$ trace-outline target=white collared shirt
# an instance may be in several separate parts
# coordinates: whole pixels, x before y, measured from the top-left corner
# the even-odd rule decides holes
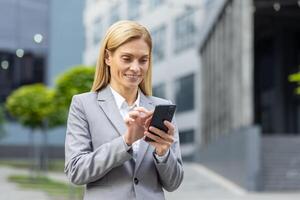
[[[133,110],[135,107],[139,107],[140,105],[140,100],[141,92],[139,88],[138,90],[138,95],[136,101],[132,104],[134,105],[129,106],[124,97],[123,97],[116,91],[110,86],[109,86],[111,90],[118,108],[123,119],[125,120],[125,119],[128,115],[129,111]],[[139,139],[132,144],[133,156],[134,160],[136,160],[139,148],[140,140],[141,139]],[[159,163],[165,162],[169,154],[169,149],[166,154],[162,156],[158,156],[158,155],[154,153],[155,158],[156,158]],[[125,143],[125,139],[123,134],[124,143]]]
[[[110,86],[112,93],[116,102],[118,108],[123,119],[125,120],[125,119],[128,115],[129,111],[132,111],[135,107],[139,107],[140,103],[140,90],[138,90],[138,95],[136,101],[130,106],[129,106],[124,97],[123,97],[116,91]],[[133,154],[133,158],[136,160],[139,147],[140,140],[136,140],[132,145]]]

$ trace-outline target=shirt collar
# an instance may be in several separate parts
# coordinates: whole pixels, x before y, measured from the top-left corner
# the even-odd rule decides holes
[[[122,96],[115,90],[109,85],[110,88],[114,97],[115,101],[117,105],[118,109],[120,109],[124,106],[129,107],[126,101],[124,97]],[[135,106],[139,107],[140,101],[140,90],[138,87],[138,95],[136,100],[130,107],[135,107]]]

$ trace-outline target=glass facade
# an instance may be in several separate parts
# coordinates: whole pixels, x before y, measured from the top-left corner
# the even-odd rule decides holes
[[[195,132],[194,129],[188,129],[190,130],[185,130],[179,131],[179,134],[180,144],[190,144],[194,142],[194,136]]]
[[[194,108],[194,74],[191,74],[177,79],[176,84],[176,89],[175,100],[177,107],[177,112],[181,112],[193,110]]]
[[[159,97],[162,98],[166,98],[166,91],[165,84],[163,83],[160,84],[153,87],[153,96]]]
[[[112,7],[110,11],[111,15],[110,16],[109,22],[110,20],[110,24],[112,24],[120,20],[119,7],[119,5],[116,5]]]
[[[101,18],[99,17],[94,21],[93,34],[93,41],[94,45],[98,45],[102,38],[103,30],[103,23]]]
[[[150,0],[148,1],[149,3],[149,9],[152,10],[153,10],[159,6],[166,1],[164,0]]]
[[[165,49],[166,43],[165,45],[166,37],[166,26],[163,25],[158,28],[152,31],[153,47],[153,61],[156,62],[157,62],[164,59],[166,50]]]
[[[139,17],[140,15],[141,0],[128,0],[128,19],[133,20]]]
[[[174,38],[175,44],[175,52],[180,52],[184,50],[193,46],[194,46],[195,42],[196,28],[195,21],[195,17],[194,10],[192,9],[188,9],[184,14],[176,18],[175,23],[175,34]]]
[[[22,58],[17,57],[14,53],[0,52],[0,103],[4,102],[7,96],[15,89],[23,85],[31,84],[36,83],[41,83],[45,82],[45,58],[42,56],[36,56],[30,53],[25,53]]]
[[[48,49],[49,42],[50,16],[51,15],[50,8],[50,1],[24,1],[20,0],[16,1],[6,0],[1,0],[0,11],[0,25],[1,29],[0,36],[0,104],[3,103],[11,92],[22,85],[36,83],[47,83],[47,64],[49,48]]]

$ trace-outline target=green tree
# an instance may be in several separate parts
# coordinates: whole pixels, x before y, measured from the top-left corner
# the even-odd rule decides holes
[[[15,90],[7,99],[6,103],[6,107],[10,114],[14,117],[23,125],[32,129],[42,128],[44,122],[53,111],[54,109],[52,104],[54,96],[54,91],[49,89],[42,84],[33,84],[29,85],[23,86]]]
[[[73,95],[90,91],[93,83],[95,68],[89,66],[79,65],[73,67],[60,75],[59,76],[56,81],[55,90],[55,106],[60,112],[51,118],[51,122],[50,126],[61,125],[65,124],[67,116],[69,106]]]
[[[37,129],[41,129],[43,133],[44,142],[43,146],[46,150],[47,142],[47,129],[52,128],[66,124],[67,115],[69,106],[73,95],[90,91],[92,86],[95,68],[81,65],[72,68],[59,76],[56,81],[55,89],[52,90],[41,84],[34,84],[21,87],[14,91],[8,98],[6,102],[6,107],[10,114],[18,120],[23,126],[31,128],[31,136],[32,146],[34,146],[33,141],[33,132]],[[45,165],[42,160],[37,159],[41,157],[39,147],[36,153],[36,159],[40,167]]]
[[[296,93],[296,94],[300,95],[300,70],[299,72],[292,74],[289,76],[289,81],[292,82],[297,82],[298,86],[295,91]],[[299,67],[300,69],[300,66]]]
[[[45,85],[41,84],[33,84],[20,87],[13,92],[7,99],[6,103],[6,107],[10,114],[18,120],[22,125],[31,129],[30,139],[32,147],[34,150],[34,154],[36,162],[36,166],[44,169],[47,165],[47,131],[47,127],[49,116],[54,115],[54,112],[56,112],[55,105],[53,104],[54,96],[55,95],[54,90],[48,89]],[[36,148],[33,141],[33,132],[38,129],[42,130],[43,136],[43,153],[39,147]]]

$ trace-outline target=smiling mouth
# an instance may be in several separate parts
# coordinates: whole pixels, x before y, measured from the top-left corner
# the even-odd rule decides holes
[[[139,78],[141,75],[125,74],[124,73],[125,77],[135,79]]]

